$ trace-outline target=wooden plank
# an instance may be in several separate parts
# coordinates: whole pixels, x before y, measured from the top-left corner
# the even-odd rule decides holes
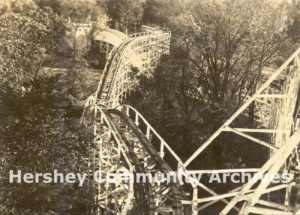
[[[229,127],[226,128],[226,129],[235,133],[252,141],[264,146],[269,148],[273,150],[278,150],[278,148],[264,141],[258,139],[249,135],[245,134],[234,129]]]
[[[246,172],[244,173],[249,172],[249,173],[252,172],[256,172],[260,169],[254,168],[246,168],[242,169],[223,169],[207,170],[189,170],[185,171],[185,173],[192,174],[207,174],[218,173],[216,174],[225,173],[239,173]]]
[[[231,197],[235,196],[241,193],[239,192],[229,192],[224,194],[216,195],[208,197],[199,198],[197,201],[199,203],[207,202],[211,201],[220,200]],[[279,185],[271,188],[266,189],[263,193],[269,193],[278,190],[286,188],[289,185],[284,184],[283,185]],[[252,193],[256,190],[250,190],[245,193],[244,193],[246,197],[251,197],[251,193]],[[283,207],[285,207],[284,205]]]
[[[248,210],[248,212],[257,214],[266,215],[266,214],[271,215],[292,215],[295,213],[291,212],[287,212],[278,210],[263,208],[259,207],[249,207]]]
[[[214,196],[206,197],[201,198],[197,199],[197,203],[202,203],[211,201],[220,200],[231,197],[235,196],[240,192],[235,192],[233,193],[228,193]],[[249,192],[251,192],[250,190]]]
[[[213,201],[212,201],[202,205],[203,206],[198,207],[198,212],[205,209],[206,208],[214,204],[220,200],[215,200]],[[234,189],[227,193],[231,193],[239,191],[241,188],[242,187],[238,187]]]
[[[262,205],[269,207],[270,207],[281,210],[293,210],[292,208],[281,204],[276,203],[263,200],[260,200],[256,203]]]
[[[258,98],[279,98],[283,99],[287,97],[286,95],[282,94],[260,94],[256,95],[258,94],[254,95]]]
[[[240,132],[247,133],[288,133],[289,135],[290,131],[291,130],[286,130],[270,129],[257,129],[241,128],[232,128]],[[231,130],[227,128],[229,127],[227,127],[222,130],[226,131],[230,131]]]
[[[198,186],[205,190],[209,193],[215,196],[218,196],[218,194],[203,184],[202,183],[198,183],[197,187]],[[230,202],[225,199],[221,198],[220,200],[224,202],[226,204],[227,204]],[[232,208],[237,211],[239,211],[239,208],[238,208],[234,206]],[[193,178],[189,177],[189,180],[194,180]],[[231,192],[230,194],[232,194]]]

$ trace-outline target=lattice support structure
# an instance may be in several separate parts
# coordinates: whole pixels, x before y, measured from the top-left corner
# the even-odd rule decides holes
[[[95,207],[93,214],[115,214],[116,210],[120,214],[126,214],[131,209],[134,196],[133,185],[130,181],[124,181],[113,183],[106,179],[108,174],[117,174],[133,172],[133,166],[127,155],[128,148],[122,143],[119,136],[114,131],[114,129],[106,115],[100,107],[96,106],[90,106],[90,115],[93,115],[94,131],[96,149],[92,151],[91,163],[92,161],[91,175],[94,185]],[[99,174],[96,175],[98,181],[95,180],[95,172],[100,170]]]
[[[160,31],[146,32],[138,34],[134,34],[133,36],[111,52],[104,70],[95,96],[98,98],[100,103],[110,108],[115,107],[126,98],[126,94],[138,84],[138,77],[142,75],[151,75],[159,61],[161,56],[169,53],[171,35],[169,31],[158,30]]]
[[[151,174],[155,172],[167,173],[174,172],[178,174],[186,173],[190,174],[233,173],[249,172],[260,174],[291,173],[296,178],[288,183],[275,185],[271,183],[270,177],[265,180],[257,180],[253,177],[249,182],[226,193],[219,194],[202,182],[197,183],[194,178],[189,176],[190,183],[189,198],[179,184],[168,184],[162,183],[155,186],[149,184],[142,187],[130,183],[110,185],[98,185],[97,190],[96,200],[100,208],[97,212],[104,212],[105,206],[111,214],[131,214],[136,208],[142,208],[146,211],[137,214],[155,214],[198,215],[205,209],[220,201],[224,203],[224,208],[217,213],[224,215],[233,213],[241,215],[256,214],[300,214],[299,209],[300,191],[293,194],[292,190],[299,189],[299,162],[298,147],[300,140],[300,131],[297,124],[297,110],[300,80],[299,57],[300,49],[295,52],[250,98],[207,140],[185,161],[181,159],[137,110],[127,105],[121,105],[127,93],[138,84],[138,76],[151,74],[162,55],[169,53],[170,37],[170,32],[161,30],[156,32],[136,34],[111,52],[97,89],[96,93],[89,98],[83,116],[93,116],[93,122],[95,126],[95,142],[99,149],[92,155],[93,163],[93,170],[100,169],[113,172],[124,171],[135,173],[143,171]],[[226,132],[230,132],[255,144],[261,145],[269,149],[270,157],[263,166],[252,169],[247,168],[212,170],[189,169],[191,163],[199,157],[219,136]],[[258,127],[235,127],[234,123],[237,118],[247,116],[247,110],[253,101],[257,103],[255,117],[262,122]],[[280,190],[286,193],[280,201],[274,201],[262,197],[268,195],[272,196],[273,192]],[[166,156],[173,159],[178,165],[173,171],[165,160]],[[256,137],[257,132],[271,135],[270,141],[262,140]],[[200,191],[205,191],[211,196],[198,198]],[[139,201],[145,202],[144,206],[137,206]],[[296,196],[296,201],[292,202],[292,195]],[[285,79],[278,79],[279,75]],[[157,144],[153,139],[159,140]]]
[[[209,139],[201,145],[198,149],[184,164],[183,168],[186,169],[191,163],[195,159],[219,136],[224,132],[230,132],[250,140],[254,143],[262,145],[269,148],[271,153],[271,157],[261,168],[257,169],[257,175],[264,175],[266,174],[273,175],[277,173],[292,173],[293,160],[299,160],[298,156],[299,134],[300,131],[295,131],[295,121],[294,117],[300,82],[299,55],[299,49],[257,90],[256,94],[249,98]],[[236,188],[234,192],[219,195],[215,194],[212,198],[201,198],[197,200],[200,203],[208,202],[213,204],[219,200],[223,200],[232,197],[234,197],[219,214],[222,215],[228,214],[233,208],[237,206],[239,202],[245,202],[241,208],[237,208],[240,215],[248,215],[249,213],[260,214],[293,214],[297,204],[291,205],[289,197],[290,196],[291,186],[295,186],[295,182],[276,186],[272,185],[270,176],[266,181],[256,180],[254,176],[250,181],[241,187]],[[268,105],[264,110],[269,116],[269,128],[235,128],[231,127],[235,119],[242,115],[252,102],[261,102],[262,98],[265,101],[259,106]],[[273,191],[286,189],[287,195],[285,195],[287,199],[282,199],[280,203],[276,202],[272,202],[261,199],[262,195],[267,194],[272,195]],[[250,133],[261,133],[272,134],[272,142],[266,142],[255,137]],[[280,74],[286,78],[280,84],[276,79]],[[247,173],[248,169],[242,169],[238,170],[232,170],[232,172],[243,171]],[[205,172],[212,173],[212,170]],[[267,93],[272,91],[272,94]],[[205,208],[201,206],[200,209]]]

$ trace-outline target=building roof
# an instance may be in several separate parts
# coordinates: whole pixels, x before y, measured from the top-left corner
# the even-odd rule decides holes
[[[127,35],[119,31],[112,29],[104,29],[106,30],[99,31],[94,34],[96,35],[94,40],[104,41],[111,44],[115,46],[119,46],[122,42],[129,38]]]

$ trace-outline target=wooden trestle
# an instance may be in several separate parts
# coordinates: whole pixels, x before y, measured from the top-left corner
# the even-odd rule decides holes
[[[198,183],[190,175],[190,188],[185,190],[180,183],[167,183],[163,181],[159,184],[148,183],[142,184],[128,182],[104,183],[95,185],[95,207],[94,214],[150,214],[199,215],[206,207],[211,207],[219,201],[225,202],[224,207],[217,213],[221,215],[232,214],[246,215],[251,214],[300,214],[299,168],[300,164],[298,153],[300,138],[300,132],[298,125],[299,97],[298,99],[300,80],[299,49],[264,83],[260,87],[255,94],[248,98],[244,104],[204,143],[199,143],[199,147],[185,162],[181,159],[138,111],[130,106],[122,104],[128,92],[138,84],[136,75],[151,73],[159,61],[161,55],[169,53],[170,37],[170,31],[159,30],[152,32],[135,35],[123,43],[120,47],[113,49],[109,57],[97,90],[87,101],[83,116],[84,120],[89,118],[94,125],[95,142],[98,148],[91,156],[93,171],[101,169],[106,172],[98,177],[104,177],[109,173],[168,173],[172,172],[177,174],[186,173],[199,173],[208,174],[220,172],[255,172],[259,174],[289,173],[295,176],[290,183],[273,185],[270,179],[257,181],[253,178],[247,183],[227,193],[218,194],[202,182]],[[190,164],[201,155],[214,140],[224,132],[231,132],[236,135],[268,148],[270,152],[270,157],[262,167],[251,169],[202,170],[189,169]],[[256,102],[262,108],[267,116],[258,128],[235,128],[233,124],[234,120],[243,115],[252,102]],[[277,190],[281,190],[285,193],[284,198],[275,202],[266,199],[265,195],[270,195]],[[271,134],[270,142],[263,141],[254,136],[255,133],[262,133]],[[170,166],[164,159],[166,154],[178,163],[176,168],[172,170]],[[212,196],[202,197],[198,196],[200,189],[208,192]],[[280,76],[285,77],[280,83],[276,78]],[[256,109],[256,116],[260,117],[261,111]],[[139,73],[134,73],[134,67]],[[159,145],[153,139],[159,140]]]

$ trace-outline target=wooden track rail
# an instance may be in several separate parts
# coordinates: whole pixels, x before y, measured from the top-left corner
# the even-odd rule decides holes
[[[300,48],[261,85],[254,95],[250,96],[240,108],[216,131],[204,143],[200,143],[198,148],[187,160],[182,160],[172,148],[134,107],[123,104],[127,94],[138,85],[138,75],[152,74],[162,54],[168,54],[171,34],[165,30],[158,30],[153,32],[147,32],[131,35],[129,39],[111,52],[102,75],[97,91],[87,99],[83,114],[83,121],[88,121],[94,124],[95,141],[98,148],[91,155],[91,161],[93,170],[101,169],[111,173],[126,172],[135,174],[143,172],[150,174],[159,173],[175,173],[177,178],[181,174],[187,174],[190,183],[186,184],[161,182],[157,185],[152,183],[136,184],[129,182],[110,184],[106,181],[102,184],[95,185],[95,202],[96,208],[92,214],[115,214],[192,215],[205,214],[205,210],[220,202],[224,203],[216,213],[221,215],[232,214],[246,215],[251,214],[300,214],[300,176],[299,169],[300,165],[299,152],[300,133],[298,116],[299,106],[300,66],[299,60]],[[221,135],[227,131],[252,143],[266,147],[270,153],[270,157],[263,166],[254,168],[226,169],[215,170],[189,169],[196,165],[190,165]],[[293,177],[286,183],[273,184],[271,178],[262,179],[253,177],[246,183],[241,186],[237,186],[229,192],[219,194],[205,182],[196,180],[192,175],[197,174],[209,175],[215,173],[225,174],[240,173],[246,172],[259,175],[286,174]],[[258,127],[235,127],[235,121],[238,117],[246,116],[246,111],[253,102],[259,103],[267,116]],[[259,139],[255,134],[265,134],[271,136],[269,141]],[[261,111],[256,108],[256,117],[260,119]],[[280,198],[272,198],[276,192],[280,194]],[[278,81],[278,76],[285,77],[283,81]],[[199,195],[203,191],[207,192],[208,196]],[[167,163],[171,159],[173,163]]]

